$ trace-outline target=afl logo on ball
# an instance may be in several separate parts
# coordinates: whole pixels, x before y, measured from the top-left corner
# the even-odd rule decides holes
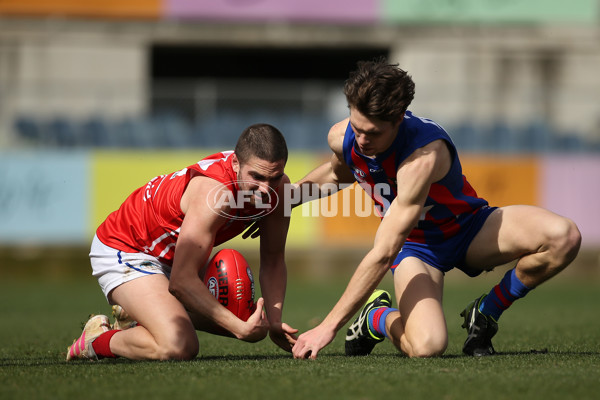
[[[251,297],[253,303],[255,296],[255,287],[253,275],[251,270],[250,267],[247,267],[247,271],[246,271],[251,284]]]
[[[218,298],[218,291],[219,293],[218,286],[218,282],[216,278],[214,277],[210,277],[207,283],[208,290],[209,290],[212,295],[216,298]]]

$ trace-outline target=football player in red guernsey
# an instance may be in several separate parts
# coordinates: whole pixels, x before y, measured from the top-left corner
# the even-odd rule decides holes
[[[196,330],[229,336],[249,342],[261,341],[268,333],[275,344],[287,351],[291,351],[297,330],[282,322],[282,312],[287,280],[284,253],[289,221],[278,198],[289,178],[283,173],[288,155],[285,139],[275,127],[265,124],[257,124],[249,127],[241,134],[234,151],[218,153],[176,172],[157,177],[135,191],[98,228],[92,244],[90,256],[93,272],[114,312],[118,323],[110,325],[108,316],[95,315],[86,323],[82,335],[67,349],[67,359],[94,359],[119,356],[131,359],[185,360],[194,359],[200,350]],[[238,235],[249,225],[258,219],[261,230],[260,257],[260,281],[263,298],[258,299],[256,310],[245,322],[220,304],[200,278],[214,247]]]

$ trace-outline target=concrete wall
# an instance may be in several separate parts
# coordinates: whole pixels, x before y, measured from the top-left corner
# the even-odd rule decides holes
[[[534,26],[530,27],[449,26],[445,27],[386,25],[229,24],[225,23],[168,20],[160,21],[108,21],[4,19],[0,17],[0,146],[17,145],[13,123],[20,114],[32,114],[46,118],[65,116],[75,120],[96,115],[115,117],[144,115],[150,102],[150,76],[148,59],[151,44],[185,43],[198,45],[264,47],[274,46],[305,47],[371,46],[390,49],[391,58],[412,74],[417,86],[417,95],[412,107],[415,112],[434,119],[448,128],[468,122],[484,126],[499,122],[518,128],[537,122],[548,124],[561,135],[575,135],[600,144],[600,50],[597,27]]]
[[[41,28],[13,33],[1,30],[5,25],[0,24],[0,90],[0,136],[5,145],[14,144],[13,122],[21,115],[34,115],[40,118],[67,118],[76,121],[96,115],[116,118],[126,115],[138,115],[146,112],[147,100],[147,48],[140,43],[119,35],[64,28],[60,23]]]

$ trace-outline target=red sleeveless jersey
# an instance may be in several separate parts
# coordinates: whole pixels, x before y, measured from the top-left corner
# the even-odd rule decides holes
[[[132,193],[118,209],[109,215],[96,231],[97,236],[101,242],[110,247],[130,253],[140,252],[152,255],[167,265],[172,265],[175,248],[184,216],[180,206],[182,196],[188,184],[193,177],[201,175],[217,180],[227,186],[232,192],[233,198],[236,198],[238,189],[237,176],[232,167],[232,151],[226,151],[209,156],[194,164],[174,173],[158,176]],[[239,218],[232,217],[217,233],[214,244],[216,246],[242,233],[253,221],[251,216],[256,214],[256,208],[246,203],[243,209],[237,210]]]

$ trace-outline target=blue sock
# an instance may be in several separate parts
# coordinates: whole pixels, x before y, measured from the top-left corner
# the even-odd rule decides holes
[[[496,322],[503,312],[505,310],[516,300],[525,296],[531,289],[527,287],[518,279],[514,268],[506,272],[499,284],[496,285],[482,301],[479,308],[482,314],[492,317]]]
[[[369,312],[367,317],[368,323],[368,327],[371,333],[375,336],[379,338],[388,337],[386,330],[385,325],[386,318],[389,313],[394,311],[398,311],[398,309],[386,307],[379,307],[374,309]]]

